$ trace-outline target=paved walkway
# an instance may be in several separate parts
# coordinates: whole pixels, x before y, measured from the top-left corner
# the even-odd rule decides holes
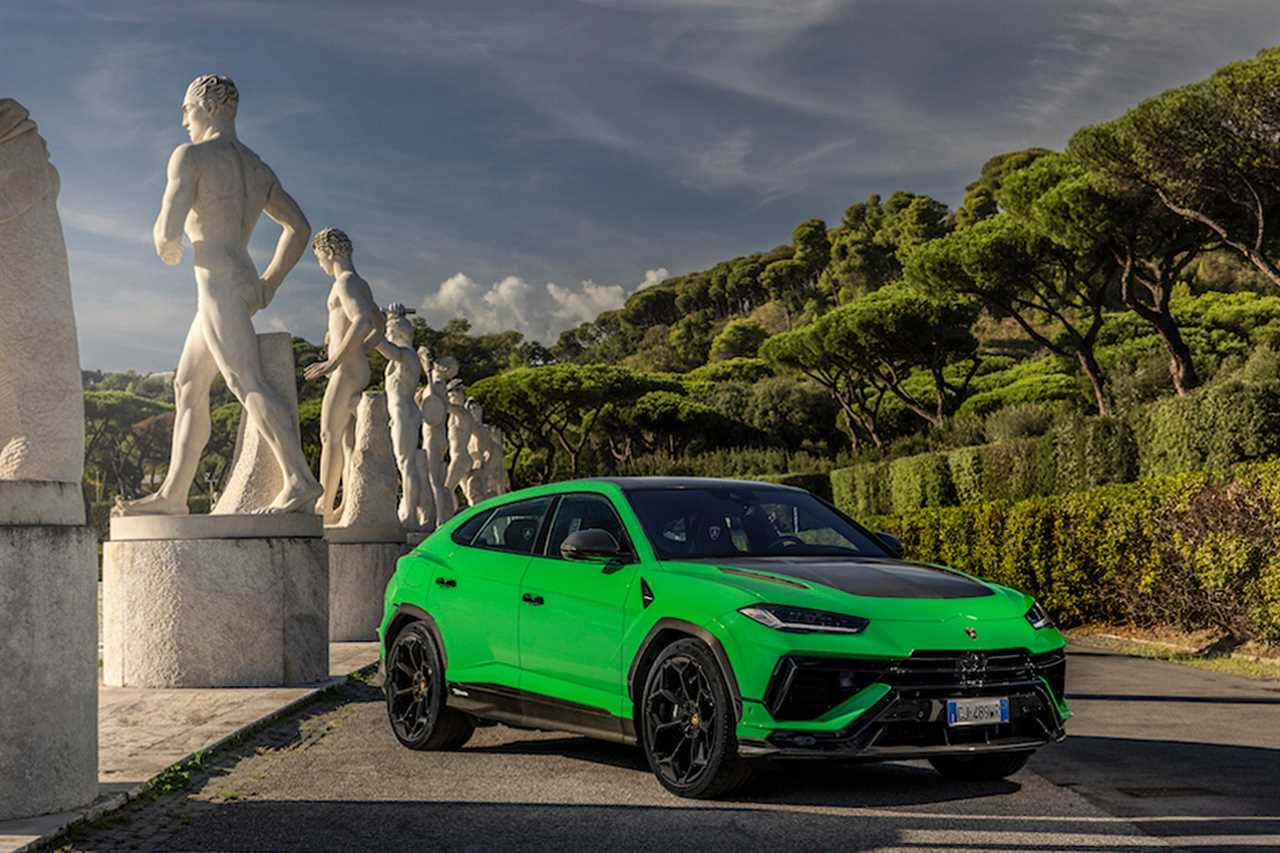
[[[867,765],[800,763],[779,766],[731,802],[681,801],[660,789],[637,750],[568,735],[519,731],[500,726],[481,729],[464,749],[450,753],[419,753],[400,748],[389,732],[379,690],[356,683],[269,728],[192,778],[189,790],[130,805],[112,820],[70,839],[78,851],[343,850],[655,850],[691,849],[992,850],[1095,851],[1178,849],[1252,851],[1280,848],[1280,687],[1170,664],[1077,649],[1069,661],[1069,685],[1077,712],[1067,742],[1042,749],[1025,770],[1006,782],[960,783],[945,780],[920,762]]]
[[[295,704],[344,679],[349,674],[377,660],[377,643],[331,643],[330,670],[332,680],[312,687],[215,689],[148,689],[99,687],[99,769],[100,795],[95,807],[101,808],[134,791],[165,768]],[[0,853],[9,853],[64,825],[83,814],[82,810],[0,823]]]

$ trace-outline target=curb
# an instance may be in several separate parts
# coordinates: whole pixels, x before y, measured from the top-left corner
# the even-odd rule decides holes
[[[11,853],[30,853],[50,849],[54,843],[70,832],[120,809],[148,792],[157,780],[172,770],[200,757],[235,744],[284,717],[292,714],[345,684],[354,676],[375,674],[381,662],[373,662],[357,669],[345,676],[331,678],[319,686],[262,717],[246,724],[163,768],[143,782],[91,806],[62,826],[22,846],[15,848]]]

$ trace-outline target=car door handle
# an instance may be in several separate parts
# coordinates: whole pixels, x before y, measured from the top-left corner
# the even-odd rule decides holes
[[[440,586],[449,588],[456,587],[457,583],[455,579],[442,577],[437,577],[434,582]]]
[[[539,606],[543,604],[544,600],[542,596],[537,596],[527,593],[522,596],[522,601],[532,605]]]

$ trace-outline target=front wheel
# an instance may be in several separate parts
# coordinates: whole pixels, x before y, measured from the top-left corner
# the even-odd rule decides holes
[[[423,622],[414,622],[405,627],[397,636],[387,657],[387,674],[384,687],[389,720],[394,734],[402,745],[414,750],[448,750],[460,748],[474,733],[475,724],[470,716],[446,706],[444,673],[439,654],[430,632]]]
[[[1017,752],[986,755],[962,756],[941,756],[928,759],[935,770],[949,778],[971,781],[991,781],[1005,778],[1014,774],[1023,768],[1031,756],[1032,752]]]
[[[721,671],[709,648],[699,640],[690,638],[674,642],[661,652],[647,675],[641,699],[641,726],[644,751],[652,771],[666,789],[679,796],[693,798],[715,798],[727,795],[748,782],[751,766],[738,756],[733,702]]]

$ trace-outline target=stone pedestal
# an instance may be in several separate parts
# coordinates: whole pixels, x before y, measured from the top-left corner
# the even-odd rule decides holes
[[[359,642],[376,640],[376,630],[383,616],[385,586],[395,571],[396,561],[410,550],[404,542],[343,542],[331,540],[328,545],[329,561],[329,632],[331,642]]]
[[[112,519],[111,540],[104,544],[103,577],[104,681],[109,686],[168,687],[284,686],[313,683],[328,678],[329,557],[318,516],[308,514],[163,517],[151,516]]]
[[[80,525],[0,525],[0,659],[4,662],[0,680],[0,820],[72,809],[93,800],[97,794],[97,735],[96,538],[91,528]],[[0,481],[0,492],[12,484]]]

